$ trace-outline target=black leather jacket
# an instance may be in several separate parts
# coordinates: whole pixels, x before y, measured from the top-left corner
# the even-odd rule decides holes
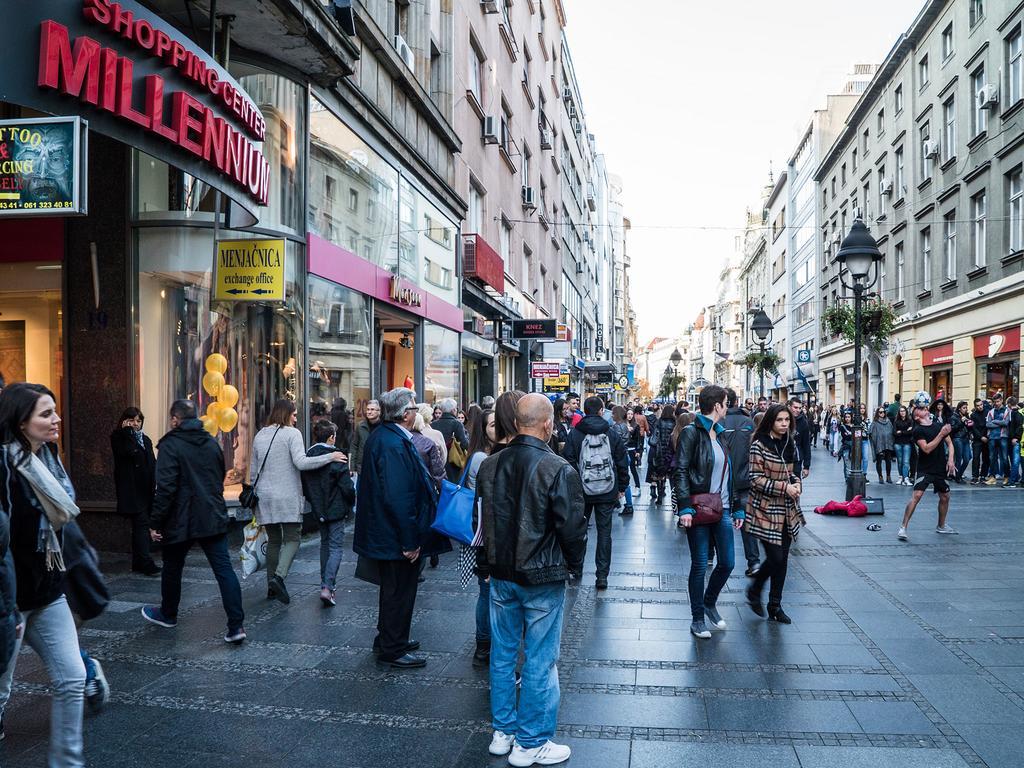
[[[714,467],[714,454],[709,433],[697,421],[682,430],[679,437],[676,462],[677,466],[672,478],[677,493],[678,507],[680,511],[692,508],[692,495],[710,492]],[[737,498],[734,473],[730,470],[727,474],[729,507],[736,517],[743,517],[742,511],[736,508]],[[727,450],[727,446],[722,442],[723,448]]]
[[[521,435],[516,437],[500,452],[483,460],[476,481],[477,498],[481,505],[484,544],[478,551],[478,573],[526,586],[564,581],[571,573],[582,574],[587,538],[582,482],[576,470],[539,439]]]

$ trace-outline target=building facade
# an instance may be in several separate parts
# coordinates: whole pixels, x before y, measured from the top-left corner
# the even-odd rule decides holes
[[[1021,309],[1024,304],[1024,173],[1024,69],[1021,57],[1022,9],[988,1],[927,2],[907,32],[902,35],[853,109],[839,137],[816,170],[821,225],[818,237],[825,256],[818,282],[824,307],[849,299],[836,262],[837,247],[854,219],[864,219],[884,254],[874,291],[894,306],[901,319],[893,338],[879,350],[868,350],[862,370],[862,397],[871,407],[900,393],[906,398],[920,389],[952,401],[1019,393]],[[822,397],[841,402],[853,396],[854,352],[850,343],[826,336],[821,347]]]

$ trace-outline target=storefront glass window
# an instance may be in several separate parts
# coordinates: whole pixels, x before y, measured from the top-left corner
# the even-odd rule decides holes
[[[401,276],[423,287],[431,293],[453,304],[459,304],[459,286],[455,274],[455,225],[448,219],[407,181],[403,178],[400,183],[399,206],[399,266]]]
[[[371,345],[369,301],[364,295],[326,280],[310,275],[308,286],[309,349],[307,359],[311,413],[330,417],[335,407],[341,407],[361,417],[367,399],[371,398]],[[348,445],[339,438],[338,445]]]
[[[137,245],[139,265],[136,315],[138,323],[137,352],[140,405],[147,418],[147,429],[156,437],[167,431],[169,403],[181,397],[196,400],[200,413],[215,419],[210,429],[224,450],[227,473],[225,484],[230,496],[237,496],[242,481],[248,477],[252,438],[265,423],[277,398],[300,401],[304,388],[302,368],[304,260],[301,245],[288,241],[286,248],[287,299],[283,304],[235,301],[218,303],[211,300],[211,271],[214,249],[212,229],[169,227],[137,229]],[[211,369],[220,370],[224,383],[235,389],[215,397],[216,380],[203,379]],[[223,232],[221,237],[241,239],[253,236],[243,232]],[[221,412],[234,399],[233,414]]]
[[[397,260],[394,254],[398,217],[398,173],[314,97],[310,101],[310,145],[308,211],[308,225],[309,231],[379,266],[388,266]]]
[[[433,402],[445,398],[458,398],[461,350],[458,333],[427,321],[424,325],[424,366],[424,392],[421,398],[423,402]]]
[[[997,393],[1001,393],[1006,397],[1014,396],[1020,398],[1020,361],[1015,359],[998,362],[982,363],[978,365],[977,396],[990,399]]]

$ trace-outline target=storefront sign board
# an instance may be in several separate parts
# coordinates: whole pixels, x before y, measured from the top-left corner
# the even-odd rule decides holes
[[[512,320],[512,338],[516,339],[545,340],[555,341],[557,336],[557,322],[553,319],[541,319],[537,320]]]
[[[0,27],[0,49],[5,52],[3,100],[56,115],[73,113],[88,119],[90,128],[160,159],[225,192],[232,201],[230,226],[250,226],[258,221],[256,209],[269,201],[270,167],[258,146],[266,137],[266,121],[258,107],[231,75],[188,36],[134,0],[37,0],[5,5],[4,23]]]
[[[530,369],[531,371],[530,378],[542,378],[557,377],[561,375],[561,368],[560,364],[556,362],[552,363],[544,362],[531,362]]]
[[[922,350],[922,366],[925,367],[952,363],[953,359],[953,342],[948,343],[926,348]]]
[[[1021,348],[1020,344],[1021,340],[1020,326],[1018,325],[995,332],[974,337],[974,358],[990,358],[1009,353],[1019,352]]]
[[[26,118],[0,121],[0,216],[54,215],[87,214],[87,148],[88,124],[75,116],[54,118]]]
[[[285,297],[285,239],[267,240],[222,240],[217,242],[215,286],[215,300],[232,301],[283,301]]]
[[[568,374],[551,377],[545,377],[543,380],[543,388],[545,392],[564,393],[569,391],[570,387],[570,378]]]

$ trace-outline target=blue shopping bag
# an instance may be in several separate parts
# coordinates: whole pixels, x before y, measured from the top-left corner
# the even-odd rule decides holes
[[[464,487],[471,463],[467,462],[466,468],[462,477],[457,485],[447,480],[442,480],[441,489],[435,519],[432,525],[432,529],[463,544],[471,544],[474,537],[474,510],[475,490]]]

